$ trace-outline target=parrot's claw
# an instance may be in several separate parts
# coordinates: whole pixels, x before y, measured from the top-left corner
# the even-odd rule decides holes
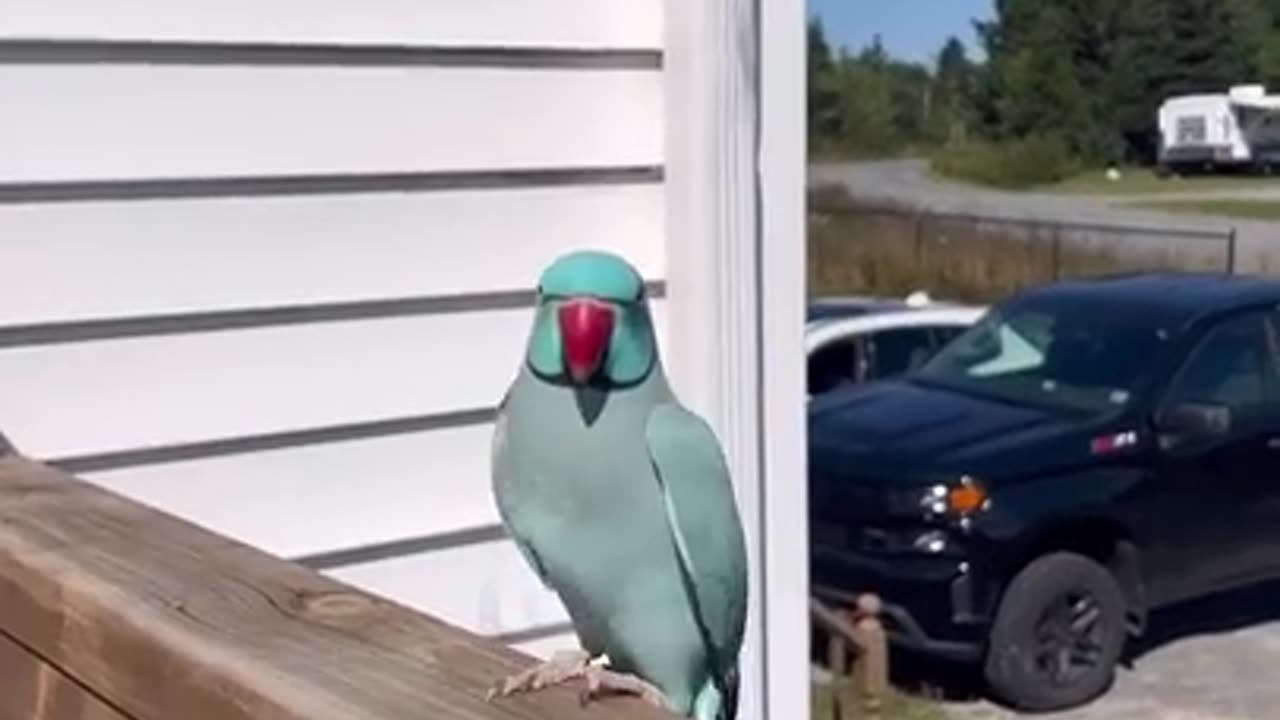
[[[634,695],[661,709],[672,710],[662,690],[634,675],[614,672],[596,665],[591,665],[584,668],[583,674],[586,680],[586,687],[580,695],[580,702],[584,706],[592,700],[608,692]]]
[[[585,675],[587,670],[590,657],[588,653],[578,650],[555,652],[551,659],[526,670],[506,678],[497,686],[490,689],[485,698],[490,701],[497,697],[503,697],[519,693],[538,690],[547,687],[560,684]]]

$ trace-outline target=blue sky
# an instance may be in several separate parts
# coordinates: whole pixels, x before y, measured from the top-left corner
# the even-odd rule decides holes
[[[954,34],[964,41],[972,57],[978,55],[971,20],[975,18],[986,18],[991,15],[993,0],[809,0],[809,13],[820,15],[830,43],[835,47],[843,45],[855,51],[870,42],[878,31],[888,52],[899,58],[930,62],[948,35]]]

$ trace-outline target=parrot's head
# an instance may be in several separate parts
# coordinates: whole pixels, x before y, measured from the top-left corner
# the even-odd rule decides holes
[[[607,252],[584,250],[561,256],[544,270],[538,285],[536,314],[527,350],[527,362],[535,373],[545,379],[583,385],[628,386],[643,380],[654,367],[657,353],[655,337],[642,277],[625,259]]]

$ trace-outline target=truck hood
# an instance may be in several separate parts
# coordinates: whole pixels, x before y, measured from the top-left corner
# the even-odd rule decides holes
[[[1099,422],[1068,411],[1057,411],[1001,402],[958,391],[915,384],[907,380],[872,383],[809,405],[810,472],[827,479],[856,478],[906,485],[969,474],[990,482],[1045,473],[1089,461],[1091,437],[1104,430]]]

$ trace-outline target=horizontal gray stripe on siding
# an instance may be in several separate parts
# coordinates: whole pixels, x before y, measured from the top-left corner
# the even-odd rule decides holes
[[[247,329],[305,324],[526,308],[534,301],[534,291],[522,289],[490,292],[257,308],[59,322],[14,326],[0,326],[0,349],[154,336]],[[659,298],[665,294],[665,281],[652,281],[646,284],[650,297]]]
[[[580,48],[564,47],[367,45],[328,43],[284,43],[61,40],[0,40],[0,64],[100,64],[288,66],[391,67],[420,66],[523,69],[656,70],[663,68],[662,50],[642,48]]]
[[[534,626],[526,629],[495,634],[489,637],[509,645],[515,645],[544,639],[575,632],[573,625],[567,621],[565,622]]]
[[[661,165],[578,167],[370,174],[336,174],[206,178],[184,178],[0,183],[0,204],[143,200],[187,198],[193,199],[245,197],[474,190],[499,190],[546,187],[645,184],[661,183],[665,177]]]
[[[504,526],[495,524],[447,532],[308,555],[291,558],[292,561],[315,570],[328,570],[484,543],[502,540],[509,537]]]
[[[476,408],[448,412],[248,436],[57,458],[44,459],[48,464],[75,475],[273,450],[292,448],[486,424],[493,421],[497,408]],[[175,477],[173,482],[181,482],[181,477]]]

